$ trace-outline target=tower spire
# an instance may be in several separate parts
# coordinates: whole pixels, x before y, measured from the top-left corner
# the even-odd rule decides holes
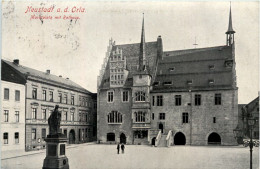
[[[144,12],[143,14],[142,29],[141,37],[140,50],[139,66],[140,71],[141,70],[145,70],[146,68],[146,57],[145,52],[146,54],[145,49],[145,37],[144,22]]]
[[[231,46],[229,45],[233,44],[234,40],[234,35],[235,31],[233,29],[232,24],[232,20],[231,5],[231,1],[230,3],[230,9],[229,18],[229,22],[228,29],[226,33],[227,37],[227,45]]]

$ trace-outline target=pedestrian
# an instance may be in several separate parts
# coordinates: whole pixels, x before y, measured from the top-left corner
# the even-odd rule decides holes
[[[118,142],[117,148],[117,152],[119,155],[120,149],[120,144]]]
[[[122,153],[124,153],[124,151],[125,147],[123,143],[121,146]]]

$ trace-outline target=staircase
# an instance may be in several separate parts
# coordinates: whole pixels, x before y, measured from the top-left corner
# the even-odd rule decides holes
[[[160,141],[159,142],[158,147],[167,147],[167,142],[166,141],[167,134],[165,135],[166,134],[162,134],[161,137]]]

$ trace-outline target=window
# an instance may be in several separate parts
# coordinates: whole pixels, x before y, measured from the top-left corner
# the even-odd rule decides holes
[[[216,117],[213,117],[213,123],[216,123]]]
[[[53,102],[54,101],[53,98],[53,91],[50,91],[49,94],[50,101]]]
[[[154,113],[152,113],[152,120],[154,120]]]
[[[197,106],[201,105],[201,95],[199,94],[195,94],[195,105]]]
[[[8,122],[9,116],[9,110],[4,110],[4,122]]]
[[[8,133],[3,133],[4,144],[8,144]]]
[[[34,127],[32,130],[32,140],[36,140],[36,129]]]
[[[111,112],[107,115],[108,119],[108,123],[122,123],[122,114],[121,113],[116,111],[113,111]]]
[[[82,120],[81,111],[79,111],[79,120],[81,123]]]
[[[19,122],[19,111],[15,111],[15,121],[18,122]]]
[[[141,91],[137,92],[135,94],[136,99],[135,97],[135,101],[145,101],[145,92]]]
[[[88,122],[88,114],[86,112],[85,117],[86,118],[85,121]]]
[[[135,113],[135,121],[138,122],[145,122],[145,114],[147,113],[140,111],[136,112]]]
[[[32,108],[32,119],[37,119],[37,112],[36,108]]]
[[[19,132],[15,132],[14,138],[15,140],[15,144],[18,144],[19,142]]]
[[[182,123],[188,123],[189,121],[189,120],[188,117],[189,119],[188,113],[182,113]]]
[[[108,102],[113,102],[113,92],[108,92]]]
[[[45,139],[46,137],[46,128],[42,128],[42,139]]]
[[[107,141],[115,141],[115,134],[113,133],[107,133]]]
[[[37,99],[37,88],[33,88],[32,93],[32,97],[33,99]]]
[[[62,102],[62,94],[60,92],[58,95],[58,99],[61,104]]]
[[[9,100],[9,89],[8,88],[4,88],[4,100]]]
[[[128,102],[128,91],[123,91],[123,102]]]
[[[154,86],[158,86],[159,84],[159,82],[154,82],[153,84]]]
[[[161,120],[165,120],[165,113],[159,113],[159,119]]]
[[[74,105],[74,96],[71,96],[71,105]]]
[[[67,95],[64,95],[64,103],[67,104]]]
[[[67,138],[67,129],[64,129],[64,134]]]
[[[163,85],[172,85],[172,82],[170,81],[165,81],[167,82],[163,82]]]
[[[163,96],[157,96],[157,106],[163,106]]]
[[[46,90],[43,90],[42,93],[42,100],[46,101]]]
[[[15,90],[15,101],[20,101],[20,91],[19,90]]]
[[[71,121],[74,121],[74,112],[71,112],[71,119],[70,117]]]
[[[42,109],[42,119],[46,120],[47,118],[46,110],[47,111],[46,109]]]
[[[64,120],[67,121],[68,120],[68,116],[67,118],[68,115],[68,112],[66,110],[64,113]]]
[[[176,69],[173,67],[168,69],[170,70],[168,71],[174,71]]]
[[[221,94],[215,94],[215,105],[221,105]]]
[[[181,95],[175,95],[175,104],[176,106],[180,106],[181,104]]]
[[[155,96],[152,96],[152,106],[156,105],[155,104]]]

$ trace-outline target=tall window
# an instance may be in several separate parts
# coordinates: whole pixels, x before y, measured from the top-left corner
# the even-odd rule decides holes
[[[9,89],[8,88],[4,88],[4,100],[9,100]]]
[[[46,101],[46,90],[42,90],[42,100]]]
[[[88,113],[86,113],[85,116],[86,120],[85,118],[85,121],[88,122]]]
[[[82,121],[82,118],[81,111],[79,111],[79,121]]]
[[[19,111],[15,111],[15,121],[18,122],[19,122]]]
[[[68,112],[66,110],[64,113],[64,120],[67,121],[68,119]]]
[[[53,102],[54,101],[53,98],[53,91],[50,91],[49,94],[50,101]]]
[[[58,99],[61,104],[62,102],[62,94],[60,92],[58,95]]]
[[[161,120],[165,120],[165,113],[159,113],[159,119]]]
[[[32,128],[32,140],[36,140],[36,129],[34,128]]]
[[[88,136],[88,128],[85,128],[85,138],[89,137]]]
[[[136,122],[145,122],[145,117],[146,113],[141,111],[137,111],[139,112],[135,112],[135,118]]]
[[[71,96],[71,105],[74,105],[74,96]]]
[[[15,101],[20,101],[20,91],[19,90],[15,90]]]
[[[42,139],[45,139],[46,137],[46,128],[42,128]]]
[[[152,113],[152,120],[154,120],[154,113]]]
[[[9,118],[9,110],[4,110],[4,122],[8,122]]]
[[[135,101],[145,101],[145,92],[141,91],[139,91],[135,93]]]
[[[157,106],[163,106],[163,96],[161,95],[159,96],[157,96]]]
[[[182,113],[182,123],[188,123],[189,122],[189,118],[188,113]]]
[[[175,95],[175,105],[177,106],[181,106],[181,95]]]
[[[33,88],[32,93],[32,97],[33,99],[37,99],[37,88]]]
[[[123,91],[123,102],[128,102],[128,91]]]
[[[67,104],[67,95],[65,93],[64,98],[64,103]]]
[[[37,119],[37,112],[36,108],[32,108],[32,119]]]
[[[14,138],[15,140],[15,144],[18,144],[19,142],[19,132],[15,132]]]
[[[4,144],[8,144],[8,133],[3,133],[3,136]]]
[[[199,94],[195,94],[195,105],[197,106],[201,105],[201,95]]]
[[[71,116],[70,120],[73,121],[74,121],[74,112],[71,112],[70,116],[71,114]]]
[[[221,94],[215,94],[215,105],[221,105]]]
[[[155,96],[152,96],[152,106],[155,106]]]
[[[46,109],[42,109],[42,119],[46,120],[47,118],[47,112],[46,114],[47,110]]]
[[[113,102],[113,92],[108,92],[108,102]]]
[[[116,111],[113,111],[111,112],[107,115],[108,119],[108,123],[122,123],[122,114],[121,113]]]
[[[213,117],[213,123],[216,123],[216,117]]]

